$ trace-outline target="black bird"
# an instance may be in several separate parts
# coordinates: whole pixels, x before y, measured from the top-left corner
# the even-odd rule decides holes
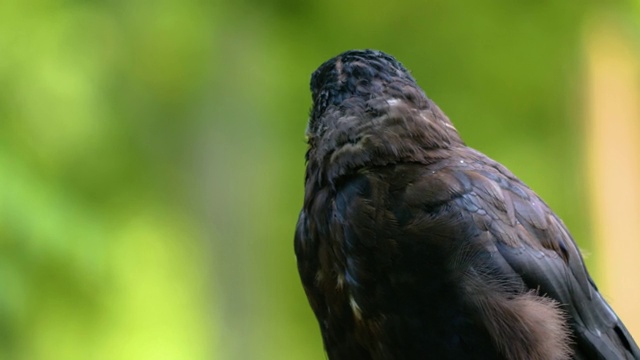
[[[295,251],[303,287],[318,321],[329,359],[503,359],[516,360],[555,359],[640,359],[640,350],[619,318],[603,298],[586,270],[581,254],[564,224],[531,189],[500,164],[466,145],[446,115],[424,94],[408,71],[394,58],[378,50],[348,51],[322,64],[311,76],[313,105],[307,130],[308,142],[305,195],[295,234]]]

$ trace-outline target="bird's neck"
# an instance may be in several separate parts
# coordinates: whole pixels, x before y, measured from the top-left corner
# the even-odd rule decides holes
[[[342,177],[355,173],[364,168],[383,166],[396,163],[407,163],[411,162],[428,164],[448,156],[449,150],[464,145],[456,130],[448,119],[434,103],[427,99],[425,103],[419,106],[412,102],[398,99],[376,99],[368,101],[365,105],[345,107],[327,113],[325,121],[331,126],[308,152],[307,182],[314,181],[321,185],[335,184]]]

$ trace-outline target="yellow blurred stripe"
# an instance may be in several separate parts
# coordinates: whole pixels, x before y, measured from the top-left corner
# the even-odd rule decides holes
[[[615,21],[592,21],[586,28],[586,70],[587,84],[586,93],[586,151],[592,222],[598,265],[601,290],[631,332],[640,337],[640,282],[637,277],[640,272],[640,110],[638,104],[640,100],[640,59],[629,38],[624,35]]]

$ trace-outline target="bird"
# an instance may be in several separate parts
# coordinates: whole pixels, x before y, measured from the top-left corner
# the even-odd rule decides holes
[[[294,247],[298,271],[306,297],[318,322],[326,354],[330,360],[399,359],[489,360],[640,359],[640,350],[626,327],[602,296],[586,268],[579,249],[566,226],[538,195],[501,164],[466,145],[448,117],[423,91],[409,71],[397,59],[379,50],[349,50],[324,62],[312,74],[310,84],[312,104],[306,131],[307,141],[304,199],[295,230]]]

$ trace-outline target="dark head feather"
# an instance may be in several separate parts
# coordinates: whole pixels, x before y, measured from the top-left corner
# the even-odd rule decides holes
[[[366,100],[389,93],[389,87],[395,87],[398,91],[403,86],[418,87],[415,80],[404,66],[392,56],[377,50],[349,50],[323,63],[312,75],[310,85],[312,95],[313,105],[311,116],[312,123],[324,114],[329,106],[339,106],[346,100],[352,97],[357,97]]]
[[[383,93],[384,87],[394,81],[403,80],[407,83],[417,86],[414,79],[403,65],[393,57],[380,51],[372,50],[352,50],[343,53],[325,62],[312,74],[310,86],[314,103],[320,111],[330,105],[338,105],[349,96],[369,96]]]

